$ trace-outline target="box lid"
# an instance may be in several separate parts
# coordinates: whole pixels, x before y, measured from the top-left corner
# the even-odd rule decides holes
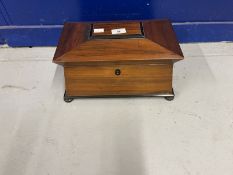
[[[54,56],[53,62],[63,65],[69,63],[74,63],[78,64],[94,62],[113,62],[136,61],[141,61],[168,60],[177,61],[183,59],[183,55],[171,24],[168,20],[150,20],[148,21],[134,21],[114,22],[96,23],[92,24],[90,23],[65,23],[63,31],[59,43]]]

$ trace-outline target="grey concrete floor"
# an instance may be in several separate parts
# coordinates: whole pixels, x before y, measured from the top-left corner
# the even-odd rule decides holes
[[[174,86],[176,97],[174,101],[170,102],[166,101],[162,98],[146,98],[88,99],[76,100],[69,104],[63,102],[64,85],[63,71],[62,67],[56,65],[51,62],[55,48],[0,48],[0,175],[7,175],[135,175],[233,175],[233,169],[233,43],[207,43],[205,44],[182,44],[182,48],[186,57],[184,61],[176,63],[174,70]]]

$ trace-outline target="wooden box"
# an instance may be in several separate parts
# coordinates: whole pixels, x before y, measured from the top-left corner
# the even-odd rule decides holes
[[[117,22],[93,23],[66,23],[63,30],[53,61],[53,62],[64,66],[65,84],[65,90],[64,100],[70,103],[74,98],[81,97],[96,97],[129,96],[163,96],[168,100],[172,100],[174,97],[172,86],[173,63],[184,58],[171,24],[168,20],[150,20],[148,21],[131,21]]]

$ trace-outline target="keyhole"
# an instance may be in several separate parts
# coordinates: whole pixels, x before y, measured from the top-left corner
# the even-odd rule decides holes
[[[119,76],[121,74],[121,70],[120,69],[116,69],[115,71],[115,75]]]

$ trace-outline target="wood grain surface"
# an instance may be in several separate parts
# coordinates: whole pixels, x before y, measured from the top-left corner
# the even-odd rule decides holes
[[[66,53],[77,47],[83,43],[88,40],[89,34],[91,27],[91,25],[86,23],[65,23],[64,26],[59,42],[57,47],[56,50],[53,61],[56,62],[56,59]]]
[[[65,82],[67,94],[70,96],[81,96],[114,95],[136,95],[162,93],[172,93],[172,64],[145,64],[143,65],[123,65],[101,66],[85,66],[65,67]],[[115,75],[115,70],[118,69],[121,71],[121,75]]]
[[[171,23],[169,20],[152,20],[148,21],[144,21],[143,24],[145,37],[158,44],[166,48],[174,53],[178,55],[182,58],[183,56],[183,54],[177,39]]]
[[[68,96],[79,96],[134,95],[168,94],[172,94],[172,77],[173,63],[183,59],[183,55],[170,22],[166,20],[158,21],[151,20],[147,21],[143,21],[141,26],[140,21],[96,23],[69,23],[65,24],[53,61],[64,66],[65,82],[66,92]],[[118,38],[111,38],[111,29],[126,28],[127,32],[124,37]],[[104,28],[105,32],[101,34],[92,34],[94,28]],[[92,35],[100,36],[102,37],[92,37]],[[138,34],[142,35],[142,37],[135,36]],[[143,33],[141,28],[143,25]]]
[[[60,57],[59,57],[58,61],[69,62],[81,62],[79,63],[96,61],[101,62],[108,62],[140,60],[146,61],[151,60],[166,60],[176,59],[180,61],[181,57],[173,52],[147,39],[109,39],[107,40],[105,39],[100,41],[98,40],[93,40],[84,43],[76,49],[72,50]]]
[[[135,61],[142,60],[146,61],[155,60],[171,60],[174,62],[183,59],[183,55],[176,37],[171,25],[168,20],[156,21],[154,20],[150,21],[143,21],[143,23],[145,38],[114,39],[90,39],[91,23],[67,23],[64,28],[56,53],[54,57],[53,62],[63,65],[67,63],[81,64],[85,64],[89,62],[105,62],[128,61]],[[129,27],[132,32],[139,31],[140,22],[129,22]],[[114,28],[121,24],[115,23],[97,23],[93,25],[95,26],[102,27],[106,26],[110,31],[111,25],[115,25]],[[126,25],[125,22],[122,26]]]

